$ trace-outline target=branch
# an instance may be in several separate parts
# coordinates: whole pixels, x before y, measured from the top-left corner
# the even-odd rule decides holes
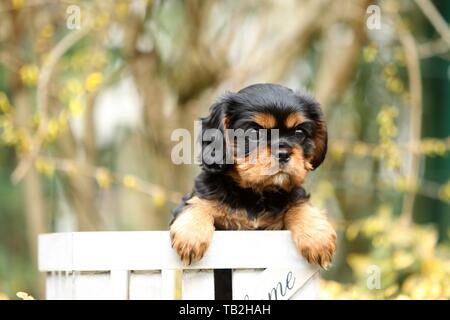
[[[39,156],[39,159],[53,164],[55,169],[68,174],[69,175],[79,174],[93,179],[97,179],[99,170],[110,176],[113,182],[119,185],[124,185],[127,180],[131,181],[130,185],[125,187],[138,191],[152,197],[155,197],[162,194],[167,196],[168,200],[176,204],[178,204],[183,194],[174,191],[170,191],[159,185],[148,182],[137,177],[133,176],[110,172],[103,168],[85,164],[77,164],[77,162],[71,159],[49,157]]]
[[[450,29],[448,25],[444,19],[430,0],[415,0],[416,4],[417,4],[433,26],[437,31],[445,42],[450,46]]]
[[[92,28],[93,24],[89,24],[78,30],[71,32],[64,37],[50,52],[41,69],[38,80],[37,91],[37,108],[40,114],[41,118],[40,124],[36,134],[32,140],[29,153],[19,162],[12,175],[12,181],[15,185],[22,179],[34,161],[41,147],[47,131],[48,121],[48,88],[51,77],[55,67],[60,59],[67,51],[87,34]]]
[[[410,113],[410,124],[409,139],[412,141],[421,139],[422,115],[422,85],[420,65],[420,58],[415,40],[411,33],[405,26],[401,20],[400,16],[396,15],[395,19],[398,27],[397,29],[400,42],[404,50],[409,78]],[[413,210],[415,195],[414,193],[406,193],[403,202],[403,212],[402,217],[407,225],[411,223],[412,219]],[[412,153],[411,156],[411,164],[407,175],[410,177],[417,178],[419,173],[420,158],[420,154]]]
[[[444,40],[440,38],[440,39],[421,44],[419,45],[418,49],[421,60],[422,59],[428,58],[434,56],[438,56],[447,54],[450,50],[450,48]]]

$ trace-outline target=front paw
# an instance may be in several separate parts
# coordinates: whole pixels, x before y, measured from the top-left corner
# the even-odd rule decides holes
[[[312,239],[302,236],[298,236],[293,239],[299,251],[306,259],[309,263],[313,264],[317,264],[323,268],[327,268],[331,264],[333,255],[334,255],[336,248],[336,233],[330,233],[330,234],[319,239]]]
[[[193,262],[201,259],[208,247],[214,231],[214,224],[206,217],[202,218],[193,216],[189,211],[181,214],[172,224],[170,228],[170,235],[172,243],[172,247],[176,250],[184,264],[189,265]]]
[[[328,267],[331,263],[336,249],[336,238],[337,240],[336,232],[326,219],[321,217],[316,216],[313,220],[309,221],[309,224],[300,226],[291,230],[294,242],[299,251],[309,263],[318,265],[324,268]]]

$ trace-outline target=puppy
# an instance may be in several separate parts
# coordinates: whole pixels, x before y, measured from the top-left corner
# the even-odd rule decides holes
[[[295,92],[283,86],[274,84],[256,84],[245,88],[236,93],[228,93],[211,107],[209,116],[202,119],[202,172],[197,176],[192,193],[185,196],[181,204],[173,211],[174,217],[170,226],[172,245],[186,265],[202,258],[209,245],[214,230],[290,230],[294,241],[300,253],[311,263],[325,267],[330,264],[336,247],[336,234],[323,212],[309,204],[309,196],[301,186],[308,172],[317,168],[324,160],[327,149],[327,128],[319,105],[309,93]]]

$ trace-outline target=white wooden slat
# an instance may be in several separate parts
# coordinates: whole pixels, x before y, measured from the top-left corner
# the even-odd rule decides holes
[[[113,269],[124,270],[144,270],[185,269],[176,253],[170,246],[169,233],[165,231],[154,231],[150,232],[86,232],[40,235],[39,266],[41,271],[63,270],[90,271],[109,270]],[[192,264],[186,269],[243,268],[255,268],[282,267],[289,265],[308,268],[308,264],[296,250],[289,231],[216,231],[209,248],[201,261]]]
[[[47,273],[46,284],[46,299],[49,300],[55,300],[62,299],[62,293],[60,290],[60,272],[56,271],[52,271],[52,272]]]
[[[110,275],[110,284],[111,298],[115,300],[129,300],[129,270],[111,270]]]
[[[161,271],[162,285],[162,299],[167,300],[174,300],[176,296],[176,270],[174,269],[164,269]]]
[[[182,277],[182,300],[214,300],[215,296],[214,287],[214,274],[213,270],[184,270]]]
[[[129,288],[129,300],[158,300],[162,299],[162,277],[160,271],[134,271],[130,273]]]
[[[257,282],[259,277],[264,270],[265,269],[234,269],[232,275],[232,288],[233,300],[237,300],[250,299],[249,295],[249,288],[253,288]]]
[[[50,234],[39,235],[38,240],[38,252],[39,264],[43,263],[46,265],[53,265],[58,267],[49,269],[43,268],[39,265],[39,270],[44,271],[72,271],[73,262],[72,258],[73,252],[72,248],[73,242],[73,233],[56,233]]]
[[[80,272],[75,275],[74,284],[74,294],[73,299],[78,300],[109,300],[114,298],[110,290],[111,289],[110,282],[110,276],[109,272]]]
[[[58,296],[58,295],[56,287],[56,282],[55,271],[51,271],[53,272],[48,272],[46,276],[46,290],[45,295],[47,300],[56,300]]]
[[[68,300],[73,299],[73,273],[65,271],[53,271],[55,272],[48,273],[46,279],[46,300]]]
[[[68,300],[74,299],[73,298],[73,284],[74,280],[73,276],[73,272],[66,271],[62,271],[59,276],[58,282],[60,283],[61,291],[63,294],[63,299]]]

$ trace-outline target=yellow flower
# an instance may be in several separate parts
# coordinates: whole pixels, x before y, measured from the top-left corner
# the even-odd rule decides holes
[[[105,26],[110,20],[110,16],[108,12],[103,12],[103,13],[96,15],[94,22],[96,28],[101,28]]]
[[[359,233],[359,231],[360,227],[356,224],[352,224],[347,228],[346,233],[346,238],[350,241],[351,241],[355,240]]]
[[[128,13],[128,5],[126,1],[121,1],[117,3],[115,7],[115,11],[118,17],[122,18],[126,16]]]
[[[427,155],[435,155],[444,156],[447,151],[447,146],[445,141],[437,139],[425,139],[421,141],[420,149],[421,153],[423,153]]]
[[[403,49],[400,47],[396,47],[394,50],[394,57],[398,62],[401,65],[405,65],[405,55]]]
[[[18,148],[19,152],[26,152],[30,150],[31,144],[29,135],[24,128],[19,128],[16,132],[16,147]]]
[[[131,189],[135,189],[137,185],[137,179],[133,176],[129,175],[125,175],[123,178],[123,185],[127,188]]]
[[[356,142],[358,143],[355,143],[352,150],[354,155],[356,156],[363,157],[368,155],[370,151],[369,146],[368,148],[367,144],[360,142]]]
[[[12,0],[12,5],[13,9],[18,10],[22,8],[24,3],[24,0]]]
[[[17,292],[16,294],[18,298],[22,299],[23,300],[35,300],[33,296],[29,295],[28,293],[22,292]]]
[[[93,72],[95,73],[91,73],[86,79],[85,84],[85,89],[89,92],[93,92],[97,90],[103,81],[103,77],[101,73],[97,72]]]
[[[410,177],[399,177],[395,182],[395,188],[397,191],[404,192],[413,192],[417,191],[418,185],[417,186],[417,182],[414,178]]]
[[[364,61],[368,63],[372,63],[375,59],[378,53],[378,49],[376,45],[372,44],[364,48],[363,53],[363,57]]]
[[[6,113],[10,112],[11,108],[7,95],[3,92],[0,92],[0,111],[4,112],[2,113]]]
[[[389,64],[385,66],[383,70],[385,75],[387,76],[391,76],[391,77],[397,74],[397,67],[393,64]]]
[[[153,203],[155,207],[159,208],[163,207],[166,203],[167,201],[166,194],[162,191],[158,192],[153,195]]]
[[[386,226],[386,222],[383,218],[376,216],[374,216],[367,219],[363,226],[363,231],[365,235],[369,236],[373,236],[378,233],[384,231]]]
[[[450,179],[448,182],[439,189],[439,198],[442,200],[446,202],[450,202]],[[450,231],[449,232],[450,234]]]
[[[22,66],[19,71],[21,79],[24,84],[28,86],[34,86],[37,82],[39,71],[38,67],[36,65],[32,64],[28,64]]]
[[[84,110],[80,100],[78,99],[71,99],[69,103],[69,109],[72,115],[76,117],[80,116],[83,112],[83,110]]]
[[[345,150],[344,146],[341,144],[333,144],[330,151],[331,155],[337,160],[340,160],[344,154]]]
[[[38,171],[47,176],[52,176],[54,173],[55,168],[54,164],[50,161],[40,158],[38,158],[35,163],[35,166]]]
[[[396,285],[392,285],[385,289],[384,294],[387,297],[392,296],[397,293],[398,289],[398,285],[394,284]]]
[[[68,80],[65,86],[65,88],[69,94],[76,95],[78,95],[82,93],[83,91],[83,87],[79,80],[75,79],[72,79]]]
[[[41,36],[45,38],[50,38],[52,37],[54,33],[54,29],[53,25],[49,24],[48,23],[41,31]]]
[[[98,185],[102,188],[107,188],[111,185],[112,181],[112,178],[110,173],[106,169],[100,168],[99,170],[98,168],[95,177]]]
[[[58,121],[54,119],[50,120],[47,127],[47,131],[46,140],[49,141],[53,141],[57,136],[60,131],[60,127]]]
[[[1,138],[4,143],[8,145],[13,145],[17,142],[18,138],[17,139],[17,134],[13,127],[8,125],[9,126],[7,126],[3,128],[3,132],[1,134]]]
[[[388,77],[386,81],[386,87],[391,91],[395,93],[402,93],[404,90],[404,86],[402,81],[397,77],[393,77]]]
[[[395,251],[393,255],[393,260],[394,268],[398,270],[399,269],[404,269],[412,265],[414,261],[414,256],[406,252],[402,251]]]

